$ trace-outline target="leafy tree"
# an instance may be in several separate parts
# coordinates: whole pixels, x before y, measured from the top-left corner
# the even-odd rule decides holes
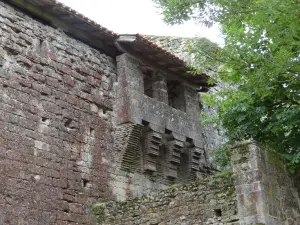
[[[170,24],[179,24],[191,19],[210,27],[215,22],[220,25],[225,41],[225,45],[215,51],[204,52],[199,50],[199,46],[191,46],[191,51],[196,55],[194,65],[198,66],[198,72],[213,69],[209,66],[213,61],[220,62],[216,75],[212,77],[212,81],[220,81],[230,88],[222,89],[217,93],[205,97],[207,103],[217,107],[218,115],[218,121],[222,121],[222,125],[227,131],[228,137],[232,142],[251,138],[269,147],[289,161],[292,169],[300,165],[300,22],[300,0],[294,0],[194,0],[154,0],[162,10],[166,22]]]

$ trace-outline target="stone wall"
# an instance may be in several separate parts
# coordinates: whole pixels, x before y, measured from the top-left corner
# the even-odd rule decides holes
[[[89,224],[86,207],[94,198],[107,199],[115,199],[110,182],[112,176],[110,172],[111,166],[108,162],[113,158],[112,145],[112,107],[114,98],[112,89],[112,85],[116,78],[116,65],[113,59],[66,35],[62,32],[37,21],[0,1],[0,152],[0,220],[5,224],[35,225],[40,224]]]
[[[182,96],[183,100],[187,107],[186,110],[177,109],[171,106],[168,101],[168,96],[172,94],[166,85],[172,76],[172,82],[177,81],[171,73],[169,77],[161,71],[147,70],[147,64],[140,61],[128,54],[123,54],[117,57],[117,67],[118,81],[115,85],[116,93],[116,102],[114,110],[116,115],[116,129],[115,134],[114,151],[118,154],[115,167],[120,169],[120,174],[127,172],[128,184],[127,190],[133,190],[125,193],[121,187],[123,184],[119,183],[120,200],[126,199],[129,195],[138,196],[177,182],[207,175],[208,171],[203,168],[207,165],[202,144],[199,108],[197,92],[190,86],[186,83],[181,83]],[[148,96],[145,91],[146,86],[151,86],[153,96]]]
[[[151,191],[162,189],[167,185],[165,176],[172,176],[170,183],[174,183],[173,177],[178,173],[183,177],[188,177],[184,170],[177,171],[177,166],[188,165],[194,160],[194,170],[198,170],[200,161],[204,166],[203,151],[200,138],[198,138],[199,124],[198,104],[194,104],[195,96],[187,89],[184,94],[188,108],[185,113],[167,105],[166,85],[162,79],[153,83],[154,98],[147,97],[140,89],[125,106],[136,106],[130,103],[138,100],[142,104],[132,110],[132,120],[125,123],[120,121],[125,114],[118,114],[118,108],[122,98],[127,96],[119,95],[119,89],[127,87],[122,78],[122,69],[126,69],[128,81],[136,82],[135,77],[141,75],[128,61],[122,61],[127,55],[120,55],[117,60],[67,35],[60,29],[49,26],[45,21],[40,21],[17,8],[0,1],[0,152],[0,220],[7,224],[83,224],[94,224],[89,217],[88,205],[98,199],[105,200],[123,200],[129,197],[140,196]],[[180,142],[171,139],[168,143],[171,150],[170,161],[160,158],[157,162],[157,171],[162,174],[161,179],[154,179],[153,174],[148,174],[143,170],[129,170],[125,166],[133,167],[130,157],[146,154],[140,139],[143,126],[142,119],[150,120],[152,132],[147,132],[148,144],[159,136],[165,135],[165,128],[176,131],[172,134],[176,138],[180,137]],[[177,161],[186,138],[194,138],[194,143],[188,146],[192,153],[187,161]],[[133,168],[153,169],[152,165],[148,166],[146,157],[140,157],[139,161],[133,161],[140,165]],[[169,166],[172,160],[178,164]],[[136,112],[143,108],[142,114]],[[139,88],[144,87],[139,85],[132,86]],[[164,174],[164,168],[169,169]],[[195,148],[194,144],[202,148]],[[161,153],[158,148],[156,154]]]
[[[281,225],[283,224],[292,225],[300,224],[300,199],[294,182],[286,168],[285,164],[273,153],[266,149],[261,147],[254,143],[245,143],[236,148],[233,158],[233,165],[235,177],[239,217],[241,218],[241,224],[252,224]]]
[[[227,224],[238,225],[238,221],[234,185],[231,177],[232,173],[223,173],[206,179],[193,182],[182,185],[174,185],[168,187],[163,191],[137,199],[133,199],[122,202],[101,202],[93,205],[93,210],[98,220],[98,224],[123,225],[143,224],[148,225],[184,225],[207,224]]]
[[[114,200],[123,200],[162,189],[171,183],[182,182],[210,174],[205,151],[214,148],[222,142],[222,134],[216,137],[214,128],[204,132],[200,125],[198,98],[190,85],[180,84],[183,89],[179,100],[185,99],[185,104],[169,106],[168,101],[166,76],[157,70],[152,86],[154,96],[150,97],[145,94],[142,66],[138,60],[130,58],[127,54],[120,55],[117,60],[67,35],[63,32],[31,17],[22,11],[0,1],[0,181],[0,224],[39,225],[84,225],[96,223],[90,212],[90,205],[97,200],[103,202]],[[236,207],[233,188],[231,184],[220,187],[225,181],[215,183],[214,178],[186,185],[171,187],[155,196],[119,203],[111,202],[104,205],[104,220],[116,224],[141,223],[163,224],[222,223],[236,223]],[[276,224],[283,222],[288,224],[299,223],[299,199],[293,186],[292,181],[284,170],[280,170],[272,164],[266,151],[252,148],[234,160],[237,182],[238,204],[240,215],[246,223],[254,221]],[[202,130],[204,137],[199,137]],[[172,85],[176,85],[174,77]],[[115,215],[115,211],[121,214]]]
[[[94,205],[93,208],[98,220],[98,224],[150,224],[154,225],[179,224],[240,224],[244,225],[251,224],[280,225],[284,224],[289,225],[295,225],[300,223],[300,202],[299,193],[297,189],[298,180],[292,177],[286,169],[284,164],[276,155],[254,143],[246,142],[235,147],[234,151],[235,153],[232,159],[234,172],[232,177],[225,173],[225,175],[217,175],[211,176],[205,179],[183,185],[181,184],[165,187],[165,190],[156,192],[150,195],[119,202],[101,202]],[[300,176],[297,173],[295,177]]]
[[[184,61],[193,63],[194,57],[189,53],[188,46],[192,44],[192,43],[196,43],[199,48],[205,48],[206,44],[204,43],[209,43],[214,44],[205,38],[195,37],[191,38],[183,37],[161,36],[148,35],[147,37],[158,45],[167,50],[171,52],[184,60]],[[204,148],[210,163],[216,168],[219,166],[214,163],[215,157],[215,151],[221,149],[226,142],[228,141],[225,130],[220,127],[217,127],[211,124],[202,125],[202,129],[201,131],[203,140]],[[203,103],[202,97],[202,93],[199,93],[198,102],[196,103],[201,105],[201,110],[207,115],[213,116],[217,113],[215,108],[213,108]],[[208,93],[216,93],[218,90],[227,88],[225,84],[219,82],[215,87],[211,87]]]
[[[198,147],[203,148],[203,142],[200,136],[201,132],[198,98],[196,90],[182,82],[181,89],[182,89],[184,101],[186,105],[186,110],[180,110],[170,106],[167,99],[170,94],[165,85],[161,84],[168,82],[166,74],[157,71],[158,75],[152,79],[156,79],[155,87],[160,83],[159,88],[156,88],[153,92],[156,96],[150,97],[144,94],[144,89],[143,72],[141,68],[143,65],[137,60],[131,57],[127,54],[124,54],[117,57],[118,61],[118,80],[116,106],[116,111],[118,124],[122,124],[128,122],[132,122],[136,124],[142,124],[142,120],[149,122],[154,130],[161,133],[164,133],[165,129],[172,131],[174,135],[183,141],[187,138],[192,138]],[[161,100],[162,92],[167,97],[163,97],[164,101]]]

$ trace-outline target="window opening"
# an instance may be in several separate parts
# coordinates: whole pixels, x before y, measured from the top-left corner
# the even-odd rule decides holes
[[[172,107],[179,110],[184,111],[186,111],[186,107],[184,95],[184,91],[183,87],[179,81],[169,81],[167,82],[168,98],[168,104]]]
[[[221,217],[222,216],[222,212],[221,209],[216,209],[214,210],[215,214],[216,217]]]
[[[148,96],[149,97],[153,98],[153,83],[154,81],[153,76],[153,72],[149,70],[145,71],[143,73],[144,92],[144,94]]]

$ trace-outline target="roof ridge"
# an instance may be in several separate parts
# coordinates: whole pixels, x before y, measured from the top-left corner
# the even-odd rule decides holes
[[[95,21],[87,17],[81,13],[66,5],[58,0],[41,0],[47,2],[49,2],[49,1],[62,8],[67,11],[72,13],[84,20],[88,23],[96,26],[103,31],[108,33],[117,38],[121,35],[119,34],[114,32],[105,27],[104,27],[100,24],[99,24]],[[180,61],[180,63],[184,64],[185,63],[184,60],[183,60],[174,54],[157,45],[156,43],[148,39],[146,35],[144,35],[137,33],[136,36],[137,37],[141,39],[144,42],[148,44],[152,47],[162,52],[171,57]],[[151,35],[154,36],[156,35]],[[31,1],[33,0],[29,0]]]

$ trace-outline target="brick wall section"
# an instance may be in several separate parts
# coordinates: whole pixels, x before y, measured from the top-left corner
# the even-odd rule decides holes
[[[236,177],[235,176],[239,217],[241,218],[241,224],[253,224],[280,225],[284,224],[289,225],[293,225],[300,224],[300,199],[294,181],[285,168],[285,164],[274,153],[253,143],[254,144],[245,144],[237,148],[233,160],[233,166]]]
[[[62,32],[58,30],[36,21],[17,10],[0,1],[0,154],[0,221],[8,225],[88,224],[92,223],[87,217],[87,206],[94,198],[103,199],[115,199],[108,184],[112,147],[112,109],[113,95],[111,89],[116,77],[115,60],[95,50],[80,42],[70,38]]]
[[[231,173],[224,173],[226,174],[217,175],[201,181],[197,181],[182,185],[168,187],[166,190],[138,199],[133,199],[122,202],[116,202],[98,203],[93,206],[93,210],[98,219],[98,224],[123,225],[143,224],[146,225],[181,225],[212,224],[217,225],[226,224],[237,225],[238,223],[234,185],[231,177]]]

